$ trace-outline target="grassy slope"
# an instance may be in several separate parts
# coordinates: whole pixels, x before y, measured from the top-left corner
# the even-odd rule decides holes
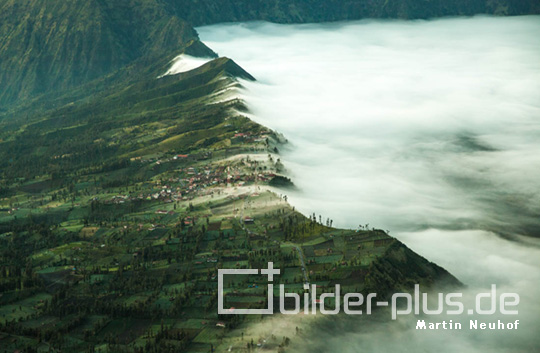
[[[119,89],[78,104],[69,104],[46,113],[21,127],[14,125],[5,126],[0,135],[0,168],[5,185],[19,177],[31,178],[36,175],[61,173],[117,162],[129,156],[179,149],[189,152],[199,140],[215,137],[224,129],[211,130],[230,115],[230,108],[235,105],[240,109],[241,102],[208,104],[207,96],[234,82],[223,77],[253,78],[228,58],[218,58],[191,72],[157,79],[153,77]],[[204,132],[198,140],[190,139],[197,130]]]

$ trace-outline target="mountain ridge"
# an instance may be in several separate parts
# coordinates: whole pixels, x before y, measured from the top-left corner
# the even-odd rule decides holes
[[[470,16],[478,14],[507,15],[513,15],[536,14],[540,13],[540,3],[533,0],[430,0],[426,1],[406,0],[329,0],[325,1],[311,0],[223,0],[218,4],[211,0],[165,0],[178,16],[188,21],[195,26],[209,25],[221,22],[230,22],[264,20],[272,22],[287,23],[328,22],[369,18],[423,19],[452,16]]]
[[[412,0],[351,0],[345,1],[331,0],[322,2],[315,0],[224,0],[218,4],[209,0],[121,0],[110,2],[103,0],[92,1],[72,0],[53,2],[42,0],[0,0],[0,103],[0,113],[9,114],[9,110],[40,96],[46,96],[42,103],[63,94],[69,94],[72,89],[82,87],[95,80],[107,81],[109,75],[126,80],[130,79],[116,73],[139,61],[145,67],[165,56],[180,52],[190,43],[196,43],[190,50],[192,55],[198,56],[211,55],[211,51],[200,42],[194,27],[221,22],[263,20],[284,23],[322,22],[371,18],[388,18],[419,19],[446,16],[465,16],[479,14],[512,15],[540,13],[540,4],[533,0],[453,0],[449,1],[433,0],[420,3]]]

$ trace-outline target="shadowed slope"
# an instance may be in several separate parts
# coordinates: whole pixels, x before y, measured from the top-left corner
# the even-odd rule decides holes
[[[163,53],[171,49],[178,50],[191,40],[197,39],[196,32],[183,21],[167,12],[163,7],[153,0],[122,0],[113,2],[73,0],[66,1],[24,0],[2,0],[0,4],[0,88],[0,105],[4,105],[39,94],[65,90],[112,72],[139,58]]]

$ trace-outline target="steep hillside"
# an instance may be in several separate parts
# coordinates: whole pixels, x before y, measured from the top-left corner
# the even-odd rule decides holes
[[[191,40],[197,40],[196,32],[183,21],[167,12],[158,2],[151,0],[86,1],[82,0],[52,1],[40,0],[1,0],[0,5],[0,88],[0,106],[25,98],[48,92],[65,90],[112,72],[137,59],[180,49]]]
[[[0,124],[0,174],[6,184],[11,184],[17,177],[32,178],[37,175],[47,174],[64,175],[74,171],[81,171],[124,160],[128,156],[161,152],[176,149],[186,152],[193,150],[197,144],[234,131],[234,127],[224,128],[222,123],[230,114],[230,108],[242,109],[241,102],[235,101],[213,105],[210,97],[235,82],[233,77],[254,79],[229,58],[218,58],[193,71],[158,79],[154,77],[123,88],[117,92],[113,91],[78,104],[68,104],[38,117],[35,121],[20,127],[16,124]],[[194,140],[195,133],[201,136]]]

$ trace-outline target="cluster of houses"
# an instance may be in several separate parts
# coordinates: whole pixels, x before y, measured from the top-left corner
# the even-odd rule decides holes
[[[246,132],[244,133],[235,133],[235,134],[232,139],[231,139],[233,143],[236,142],[250,143],[254,142],[257,143],[266,142],[268,138],[268,134],[257,135],[259,134],[254,134],[250,132]]]
[[[213,192],[212,187],[218,186],[223,187],[231,186],[229,187],[243,186],[249,183],[260,182],[267,182],[273,178],[275,174],[271,172],[256,172],[256,164],[250,163],[242,163],[234,166],[217,166],[209,165],[203,168],[191,167],[182,168],[177,171],[179,175],[168,179],[166,185],[162,185],[160,180],[154,182],[153,185],[149,185],[149,191],[137,194],[121,195],[115,195],[104,203],[122,204],[128,201],[147,200],[145,201],[159,200],[166,203],[181,201],[189,201],[198,196],[207,195]],[[161,214],[165,214],[169,211],[159,210],[155,212]]]

